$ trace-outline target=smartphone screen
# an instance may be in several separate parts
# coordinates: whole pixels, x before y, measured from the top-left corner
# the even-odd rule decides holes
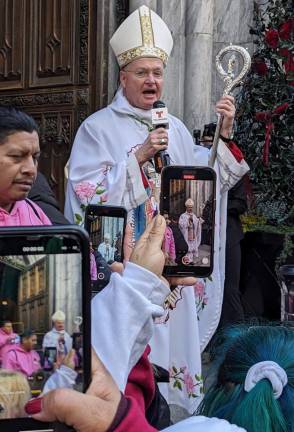
[[[85,391],[90,379],[90,297],[88,244],[86,233],[82,230],[70,227],[22,228],[15,229],[1,229],[0,250],[0,399],[0,430],[2,419],[21,419],[26,417],[24,406],[28,399],[39,396],[48,389],[60,388],[65,385],[81,392]],[[79,345],[75,340],[79,334]],[[38,430],[43,430],[39,424]],[[22,430],[27,430],[24,426]]]
[[[90,259],[91,264],[90,269],[92,288],[92,292],[98,292],[108,284],[111,273],[110,266],[114,261],[119,262],[123,262],[123,244],[127,213],[125,209],[121,207],[111,206],[89,205],[86,210],[85,221],[85,227],[89,234],[90,240]]]
[[[44,370],[52,371],[54,368],[55,363],[56,365],[57,359],[57,348],[55,347],[46,347],[44,350],[44,355],[43,366]]]
[[[163,243],[163,249],[165,256],[165,274],[189,274],[197,276],[207,276],[212,273],[213,263],[214,214],[215,194],[215,176],[214,171],[208,168],[180,167],[168,167],[163,171],[162,178],[162,189],[161,212],[165,218],[167,225]]]

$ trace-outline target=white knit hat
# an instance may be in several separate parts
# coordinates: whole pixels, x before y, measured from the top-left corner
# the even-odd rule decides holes
[[[65,321],[65,317],[66,317],[63,311],[59,310],[57,311],[53,314],[51,318],[53,322],[58,321]]]
[[[167,62],[173,46],[173,41],[171,33],[167,26],[161,18],[147,6],[141,6],[125,19],[124,21],[116,31],[110,40],[110,44],[114,52],[120,67],[121,68],[137,58],[152,57],[161,59],[165,66]]]

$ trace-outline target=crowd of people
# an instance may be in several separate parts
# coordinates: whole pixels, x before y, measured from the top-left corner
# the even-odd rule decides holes
[[[72,338],[64,329],[64,313],[58,310],[52,317],[53,327],[43,338],[42,350],[55,347],[57,352],[63,352],[62,359],[45,384],[41,397],[32,399],[27,378],[42,368],[40,357],[34,348],[37,338],[33,328],[18,335],[14,332],[11,320],[5,321],[0,331],[0,419],[29,416],[42,421],[62,421],[80,432],[113,431],[205,431],[289,432],[294,430],[294,356],[294,332],[284,326],[238,326],[225,332],[217,349],[213,384],[204,396],[201,372],[201,354],[217,328],[221,313],[224,287],[227,211],[227,194],[249,169],[241,152],[231,138],[235,109],[233,96],[222,96],[215,109],[223,118],[215,169],[217,176],[214,239],[214,268],[211,278],[202,280],[191,277],[174,277],[167,279],[162,275],[167,253],[175,263],[178,259],[176,247],[172,250],[171,241],[182,243],[181,249],[193,264],[197,261],[201,239],[201,225],[206,221],[193,213],[194,202],[191,197],[185,202],[186,210],[176,221],[172,215],[156,215],[148,225],[146,211],[156,193],[151,188],[160,182],[160,177],[150,179],[144,165],[160,150],[168,150],[172,164],[208,166],[209,150],[195,145],[187,129],[179,119],[169,115],[169,129],[151,127],[151,110],[154,102],[160,99],[163,86],[164,71],[173,43],[171,33],[162,19],[146,6],[142,6],[130,15],[115,33],[110,42],[120,66],[120,86],[112,103],[84,121],[77,133],[70,158],[65,210],[65,217],[56,218],[63,223],[83,220],[85,207],[89,202],[89,189],[93,192],[90,198],[92,204],[102,200],[95,191],[103,182],[105,189],[104,201],[111,205],[123,205],[129,212],[129,232],[125,239],[125,265],[109,268],[109,282],[92,300],[92,382],[85,395],[73,390],[75,382],[75,352],[72,348]],[[38,129],[32,117],[14,108],[0,107],[0,226],[51,225],[59,211],[55,206],[41,208],[42,199],[37,203],[28,198],[36,177],[40,153]],[[170,423],[169,404],[176,404],[186,409],[192,416],[174,425]],[[199,315],[195,306],[196,292],[200,283],[208,302]],[[111,261],[109,239],[104,235],[104,249],[99,252]],[[169,371],[167,382],[157,384],[160,369]]]
[[[71,388],[77,384],[79,373],[82,373],[82,354],[76,346],[73,349],[73,338],[65,330],[65,315],[60,309],[52,315],[52,329],[42,336],[42,342],[38,341],[39,334],[35,331],[30,329],[25,329],[19,335],[14,331],[12,322],[9,319],[3,320],[0,330],[0,369],[16,373],[9,376],[16,377],[20,374],[24,376],[30,388],[30,392],[31,396],[39,395],[59,386]],[[2,397],[0,394],[0,402]]]

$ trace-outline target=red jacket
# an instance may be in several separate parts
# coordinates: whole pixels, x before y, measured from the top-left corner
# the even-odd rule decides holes
[[[125,394],[129,404],[127,412],[125,416],[120,423],[115,429],[116,432],[156,432],[157,430],[151,426],[150,426],[145,417],[145,412],[150,405],[154,397],[155,391],[155,386],[153,370],[148,358],[150,352],[150,348],[148,345],[141,358],[132,370],[128,378],[128,382],[126,387]]]

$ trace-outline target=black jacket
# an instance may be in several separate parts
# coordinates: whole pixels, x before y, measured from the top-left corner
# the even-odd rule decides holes
[[[241,179],[233,188],[229,190],[228,194],[227,215],[227,225],[226,244],[227,248],[229,248],[240,242],[240,241],[244,236],[241,223],[239,216],[243,214],[247,209],[247,199],[244,184],[244,179]]]
[[[36,180],[28,196],[28,198],[34,202],[43,210],[46,215],[51,221],[53,225],[65,225],[70,223],[64,216],[60,210],[58,203],[52,190],[46,178],[42,173],[38,172]]]

